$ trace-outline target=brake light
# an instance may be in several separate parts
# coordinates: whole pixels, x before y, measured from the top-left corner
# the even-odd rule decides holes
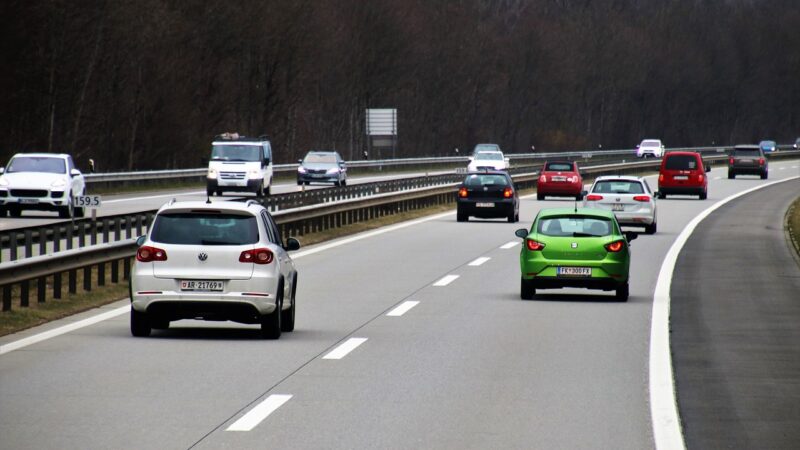
[[[634,196],[633,199],[634,201],[643,202],[648,202],[652,199],[649,196],[645,195],[637,195],[639,196]]]
[[[734,158],[732,157],[730,157],[729,162],[729,164],[733,165],[734,163]]]
[[[704,175],[703,174],[699,174],[698,176],[698,180],[699,182],[703,182],[704,178]]]
[[[526,246],[528,250],[533,251],[541,251],[545,246],[545,244],[531,239],[526,239]]]
[[[545,183],[547,180],[545,175],[541,175],[539,179],[539,182]]]
[[[613,253],[619,252],[623,249],[624,245],[624,241],[622,240],[618,240],[605,245],[605,249],[610,252],[615,252]]]
[[[468,196],[468,192],[466,188],[467,187],[461,187],[458,192],[458,196],[461,198],[465,198]]]
[[[242,252],[239,258],[239,262],[246,263],[253,263],[262,265],[271,263],[274,258],[272,251],[266,248],[260,248],[256,249],[248,250]]]
[[[659,182],[663,182],[664,178],[664,174],[660,174],[659,177]]]
[[[762,166],[766,163],[765,162],[764,158],[760,158],[759,161],[759,165]]]
[[[591,194],[586,196],[586,200],[589,201],[596,201],[603,200],[604,196],[595,194]]]
[[[511,198],[513,195],[513,190],[509,187],[505,187],[503,193],[503,197],[506,198]]]
[[[141,246],[137,251],[136,257],[137,261],[142,262],[165,261],[167,260],[167,256],[166,252],[162,249],[157,248],[149,246]]]

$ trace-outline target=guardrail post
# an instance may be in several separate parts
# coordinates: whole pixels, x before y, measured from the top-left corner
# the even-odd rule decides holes
[[[53,230],[53,252],[56,253],[61,250],[61,227],[57,225]],[[66,247],[68,250],[72,248],[70,240],[71,236],[71,232],[67,231],[67,237]],[[71,224],[66,227],[67,230],[71,229]]]
[[[129,280],[129,278],[131,267],[131,258],[127,257],[123,259],[123,279],[125,280]]]
[[[10,253],[9,257],[10,261],[14,261],[18,259],[18,247],[17,232],[12,230],[9,234],[9,251]]]
[[[29,307],[29,280],[25,280],[20,283],[20,307]]]
[[[78,239],[78,248],[82,248],[86,246],[86,235],[87,229],[90,223],[82,222],[77,223]]]
[[[32,253],[32,232],[29,228],[24,231],[24,247],[25,257],[28,258],[33,256]]]
[[[91,291],[92,287],[92,267],[90,266],[86,266],[83,270],[83,289],[88,292]]]
[[[142,221],[143,217],[142,215],[138,215],[135,219],[135,224],[136,236],[137,238],[142,235]]]
[[[62,299],[62,273],[58,272],[53,275],[53,299]]]
[[[99,231],[98,228],[98,224],[96,221],[92,221],[89,225],[90,231],[90,241],[91,245],[97,245],[98,241],[98,235]]]
[[[114,237],[115,241],[120,241],[122,238],[122,232],[121,227],[123,218],[119,217],[114,220]]]
[[[99,263],[97,267],[97,276],[98,286],[105,286],[105,263]]]
[[[76,294],[77,292],[77,270],[70,270],[68,273],[68,292],[71,294]]]
[[[46,276],[41,276],[37,281],[37,303],[45,303],[46,295]]]
[[[109,228],[110,222],[108,219],[104,219],[102,223],[102,230],[103,242],[108,244],[109,240]]]
[[[3,290],[2,311],[11,311],[11,299],[12,301],[11,294],[12,294],[11,285],[3,285]]]
[[[131,216],[126,216],[126,223],[125,227],[126,231],[126,239],[131,239],[132,237],[132,228],[133,220]]]
[[[39,255],[45,255],[47,252],[47,229],[41,226],[38,233]]]
[[[115,284],[119,282],[119,260],[114,259],[116,260],[111,261],[111,282]]]

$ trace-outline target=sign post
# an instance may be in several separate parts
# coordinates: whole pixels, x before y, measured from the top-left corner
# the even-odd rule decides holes
[[[93,221],[96,221],[96,216],[97,210],[102,205],[102,200],[100,195],[83,195],[81,196],[75,196],[73,199],[73,203],[74,207],[80,207],[85,209],[87,208],[91,209],[91,217]]]

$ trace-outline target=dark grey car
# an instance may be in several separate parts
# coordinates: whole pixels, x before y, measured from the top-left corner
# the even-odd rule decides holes
[[[298,161],[299,165],[297,175],[297,185],[308,184],[312,182],[317,182],[332,183],[337,186],[346,186],[347,170],[345,162],[337,152],[333,151],[311,151],[302,159]]]
[[[768,161],[761,147],[757,145],[738,145],[734,147],[728,161],[728,178],[732,179],[739,175],[758,175],[763,179],[768,179]]]

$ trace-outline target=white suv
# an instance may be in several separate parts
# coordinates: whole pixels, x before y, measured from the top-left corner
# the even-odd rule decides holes
[[[135,262],[131,270],[130,296],[131,300],[131,331],[134,336],[148,336],[152,329],[167,329],[171,321],[184,319],[227,320],[250,324],[260,324],[262,336],[269,339],[278,339],[283,331],[293,331],[295,319],[297,272],[288,252],[300,248],[299,241],[290,237],[284,245],[274,220],[264,207],[252,199],[245,203],[224,201],[210,203],[197,201],[177,202],[173,201],[158,210],[148,235],[139,238]]]
[[[216,137],[212,144],[212,151],[207,174],[207,194],[210,198],[214,193],[221,195],[224,191],[247,192],[253,192],[259,197],[271,195],[271,185],[273,176],[272,149],[270,141],[264,136],[257,138],[249,138],[233,133],[224,133]]]
[[[81,172],[77,169],[70,155],[45,153],[21,153],[13,156],[6,167],[0,167],[0,217],[5,217],[7,212],[14,217],[20,217],[22,210],[35,210],[58,211],[60,218],[82,217],[84,213],[83,208],[74,207],[73,200],[74,196],[85,195],[85,180]]]
[[[636,147],[637,151],[637,157],[645,157],[652,156],[657,158],[661,158],[664,154],[665,148],[661,140],[655,139],[645,139]]]

